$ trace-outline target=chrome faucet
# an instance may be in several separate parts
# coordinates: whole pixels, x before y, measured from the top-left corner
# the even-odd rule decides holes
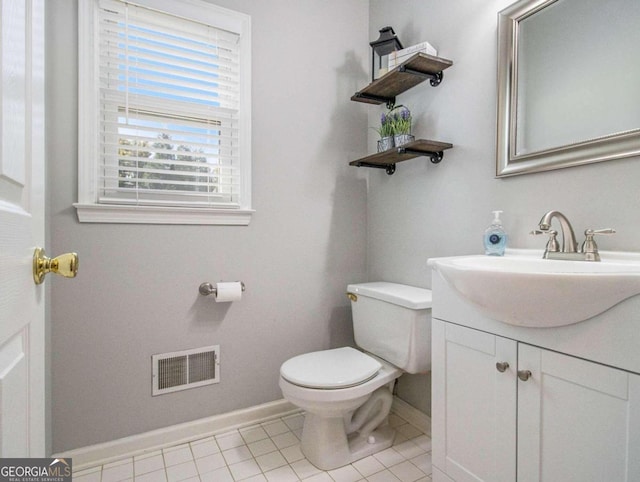
[[[577,243],[573,229],[569,221],[565,215],[558,211],[553,210],[545,214],[539,222],[539,229],[544,232],[550,231],[551,225],[551,221],[556,217],[560,223],[563,237],[562,248],[562,253],[573,253],[577,252]]]
[[[574,231],[569,221],[565,215],[558,211],[553,210],[546,213],[541,219],[537,230],[533,230],[530,234],[535,235],[547,234],[549,238],[542,258],[549,259],[593,261],[600,261],[600,257],[597,245],[593,239],[594,235],[604,235],[613,234],[617,231],[611,228],[596,230],[589,229],[585,230],[585,240],[582,245],[580,251],[578,251],[577,244]],[[551,229],[551,221],[556,217],[560,224],[563,237],[561,251],[556,238],[558,232]]]

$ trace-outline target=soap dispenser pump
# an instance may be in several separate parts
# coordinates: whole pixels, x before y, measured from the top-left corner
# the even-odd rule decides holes
[[[484,237],[484,246],[486,255],[503,256],[504,254],[507,242],[507,235],[502,225],[500,215],[503,211],[493,211],[494,217],[491,225],[485,230]]]

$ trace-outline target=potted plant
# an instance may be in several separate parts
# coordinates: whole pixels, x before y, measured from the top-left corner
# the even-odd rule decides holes
[[[380,136],[380,140],[378,140],[377,145],[377,151],[380,152],[385,151],[394,147],[394,124],[392,116],[382,113],[381,116],[381,126],[376,130]]]
[[[412,118],[410,110],[403,106],[398,106],[392,110],[399,109],[399,111],[394,113],[390,112],[389,117],[392,117],[393,130],[394,134],[394,145],[397,147],[406,144],[415,140],[415,136],[411,135],[411,130]]]
[[[381,126],[375,130],[380,134],[380,140],[378,140],[378,152],[386,151],[394,147],[397,147],[413,141],[415,138],[411,133],[412,116],[410,110],[401,105],[392,108],[386,113],[381,114]]]

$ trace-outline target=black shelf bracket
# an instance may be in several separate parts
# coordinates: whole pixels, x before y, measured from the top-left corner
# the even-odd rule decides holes
[[[380,169],[385,169],[386,173],[390,175],[394,174],[396,169],[396,165],[395,163],[389,164],[378,164],[363,162],[358,162],[355,167],[364,167]]]
[[[441,71],[432,74],[424,72],[409,68],[404,65],[399,68],[399,72],[407,73],[413,75],[420,77],[424,79],[430,79],[430,84],[434,87],[438,86],[442,82],[443,78],[443,72]]]
[[[441,71],[435,74],[433,78],[431,78],[430,83],[432,87],[436,87],[437,86],[442,82],[443,78],[443,72]]]
[[[408,148],[398,147],[398,154],[412,154],[418,156],[425,156],[430,158],[430,160],[433,164],[437,164],[441,162],[443,158],[443,151],[439,151],[435,152],[418,150]]]
[[[395,97],[388,97],[378,96],[370,94],[358,92],[354,94],[354,98],[358,98],[371,100],[377,103],[385,103],[388,109],[392,109],[395,104]]]
[[[443,151],[438,151],[440,152],[433,152],[429,154],[430,159],[433,164],[437,164],[441,162],[443,158]]]

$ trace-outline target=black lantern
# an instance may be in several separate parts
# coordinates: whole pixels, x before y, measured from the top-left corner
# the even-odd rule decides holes
[[[403,48],[392,27],[388,26],[383,28],[379,31],[380,35],[377,40],[370,42],[372,49],[372,82],[387,73],[389,64],[389,57],[392,52],[399,50]]]

